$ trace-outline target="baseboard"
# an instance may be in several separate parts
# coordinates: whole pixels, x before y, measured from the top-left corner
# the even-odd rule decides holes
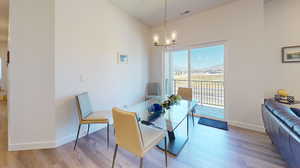
[[[58,147],[71,142],[75,140],[76,140],[76,133],[72,134],[70,134],[61,138],[57,140],[56,139],[56,143],[55,147]],[[85,131],[81,131],[79,137],[80,138],[84,137],[85,135],[86,137],[87,132]],[[91,131],[90,134],[94,132],[96,131]]]
[[[56,140],[55,148],[56,147],[58,147],[71,142],[75,140],[76,140],[76,136],[77,132],[76,133],[70,134],[61,138]],[[91,129],[89,132],[89,134],[91,134],[100,130],[104,128],[104,126],[96,129]],[[85,136],[86,136],[87,132],[87,130],[82,130],[80,133],[79,138],[81,138]]]
[[[76,133],[73,133],[68,135],[56,140],[57,141],[44,141],[27,143],[13,144],[9,144],[8,146],[8,150],[11,151],[29,150],[44,149],[55,148],[63,145],[73,141],[76,139]],[[244,123],[237,121],[231,121],[230,120],[229,125],[238,127],[242,128],[256,131],[265,133],[265,128],[262,126],[252,124]],[[86,130],[82,130],[79,136],[80,138],[86,135]],[[90,132],[91,134],[104,128],[105,127],[101,127],[101,128],[90,130]]]
[[[13,144],[9,144],[8,147],[8,151],[15,151],[30,150],[45,149],[56,148],[63,145],[71,142],[75,140],[76,138],[76,132],[68,135],[56,140],[57,141],[44,141],[25,143]],[[79,137],[82,138],[80,137],[86,136],[87,131],[83,129],[80,133]],[[91,134],[104,128],[100,127],[100,128],[90,130],[90,134]]]
[[[38,142],[25,143],[13,144],[9,144],[8,147],[8,151],[15,151],[28,150],[45,149],[54,148],[56,146],[56,142],[54,141],[40,141]]]
[[[237,121],[229,121],[228,124],[232,126],[238,127],[251,130],[259,132],[265,133],[265,128],[263,126],[257,125],[246,123],[241,122]]]
[[[55,147],[58,147],[73,141],[76,139],[76,135],[69,135],[64,137],[63,137],[57,140],[56,141]],[[80,137],[83,137],[83,133],[82,134],[81,132]]]

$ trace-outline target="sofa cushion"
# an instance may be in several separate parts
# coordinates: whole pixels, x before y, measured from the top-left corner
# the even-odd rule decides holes
[[[298,121],[297,121],[293,128],[293,130],[299,137],[300,135],[300,120]]]
[[[291,109],[294,113],[295,114],[299,117],[300,117],[300,109],[298,108],[291,108]]]
[[[291,110],[287,110],[277,109],[279,110],[275,110],[274,109],[273,114],[283,122],[289,127],[290,127],[292,130],[294,126],[299,120],[299,119]]]
[[[276,110],[280,109],[289,111],[290,109],[286,106],[280,103],[279,103],[272,99],[266,99],[264,105],[265,103],[266,108],[272,112],[275,110]]]

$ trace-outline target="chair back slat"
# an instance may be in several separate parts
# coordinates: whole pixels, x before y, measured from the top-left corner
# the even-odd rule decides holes
[[[141,135],[141,131],[136,117],[136,113],[132,112],[128,112],[120,109],[118,108],[113,108],[112,110],[114,123],[115,131],[116,143],[123,148],[133,153],[138,156],[141,156],[143,152],[143,140]]]
[[[160,84],[158,83],[148,83],[147,90],[148,97],[149,96],[159,96],[161,95]]]
[[[81,94],[77,96],[76,97],[77,102],[79,109],[79,115],[80,119],[84,119],[89,115],[90,115],[91,112],[92,114],[92,108],[89,97],[87,92]]]
[[[177,94],[183,98],[181,99],[192,101],[193,97],[192,88],[185,88],[179,87],[178,90]]]

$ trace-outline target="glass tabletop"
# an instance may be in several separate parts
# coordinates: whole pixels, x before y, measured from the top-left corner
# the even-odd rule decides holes
[[[176,103],[169,108],[171,109],[165,109],[164,112],[160,113],[151,112],[151,108],[153,104],[161,104],[164,100],[168,100],[167,99],[166,97],[156,97],[143,102],[128,106],[122,107],[122,109],[131,112],[136,112],[138,119],[143,123],[147,123],[159,128],[164,129],[169,131],[173,131],[178,127],[191,111],[193,109],[197,102],[196,101],[180,100]]]

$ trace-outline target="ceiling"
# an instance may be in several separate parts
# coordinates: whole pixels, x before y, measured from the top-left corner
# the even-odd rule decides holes
[[[135,17],[144,23],[150,26],[157,26],[163,23],[162,19],[164,11],[164,0],[111,0],[113,4],[127,12],[130,15]],[[168,20],[173,20],[181,18],[187,16],[180,14],[188,10],[192,12],[186,15],[189,15],[200,12],[208,9],[217,7],[223,4],[230,2],[235,0],[168,0]],[[8,29],[9,25],[8,21],[9,11],[9,0],[0,0],[0,42],[7,42],[8,36]],[[272,0],[264,0],[266,3]]]
[[[164,0],[111,0],[113,4],[127,12],[130,15],[135,17],[144,23],[150,26],[156,26],[161,24],[162,22],[164,6]],[[192,12],[189,15],[222,5],[222,4],[227,3],[234,0],[168,0],[168,20],[172,20],[177,19],[183,17],[185,17],[180,14],[188,10]]]
[[[0,42],[7,42],[8,36],[8,17],[9,15],[8,10],[9,12],[8,8],[9,0],[0,0]]]

